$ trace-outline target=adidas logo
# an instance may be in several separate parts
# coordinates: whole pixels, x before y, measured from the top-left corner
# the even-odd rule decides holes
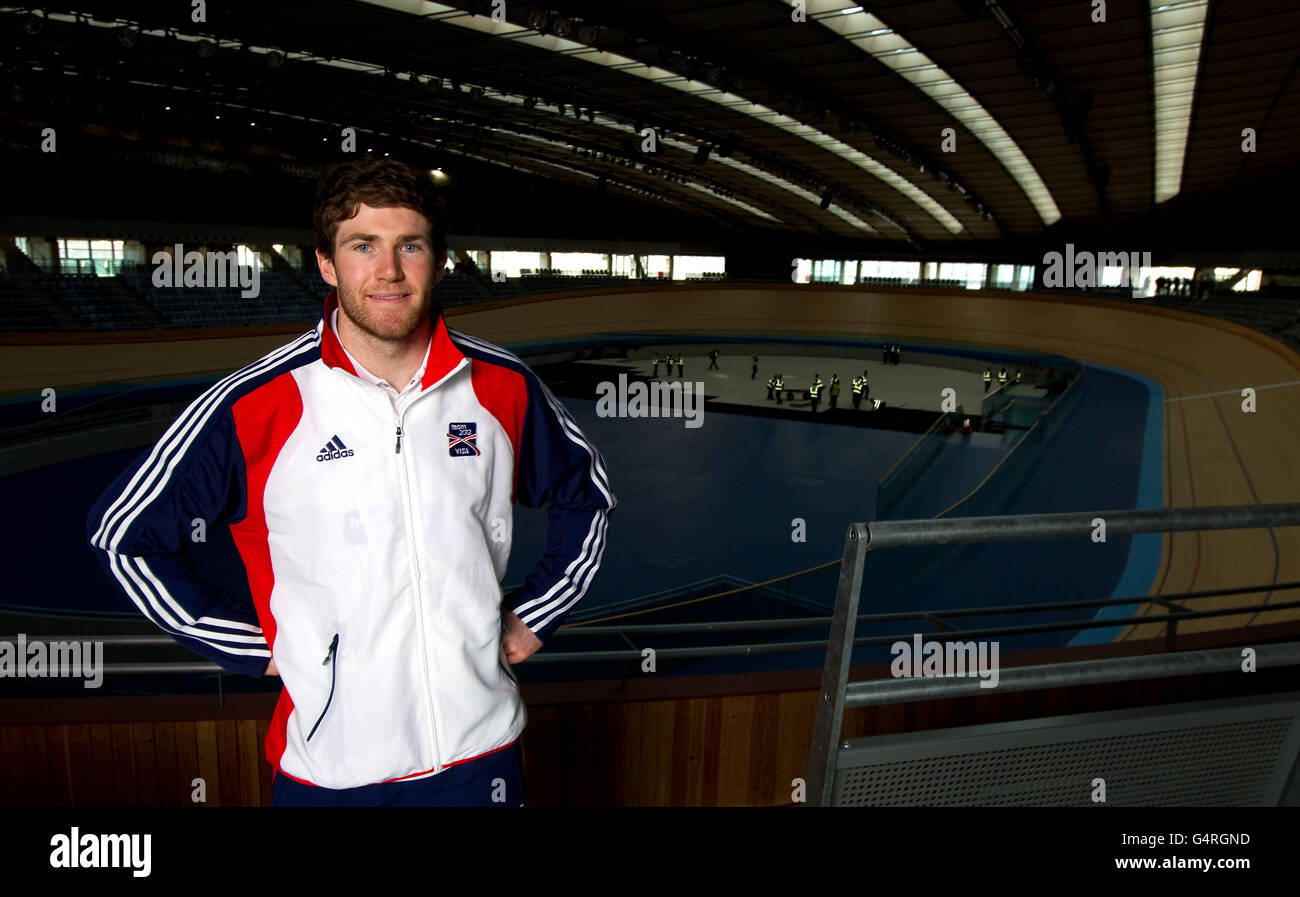
[[[321,450],[315,458],[319,462],[338,459],[346,457],[353,456],[353,451],[345,446],[336,434]]]

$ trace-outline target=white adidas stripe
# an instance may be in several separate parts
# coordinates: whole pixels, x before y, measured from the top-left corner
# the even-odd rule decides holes
[[[540,628],[575,605],[584,595],[603,554],[605,543],[604,536],[607,526],[608,511],[602,508],[594,515],[582,549],[570,564],[563,579],[557,580],[547,592],[515,609],[515,613],[526,624]],[[592,481],[604,495],[611,511],[617,503],[607,488],[607,477],[600,454],[583,436],[572,417],[541,380],[533,376],[569,439],[587,451],[592,460],[589,469]],[[512,360],[525,367],[524,363],[513,354],[457,331],[448,331],[483,352]],[[579,572],[574,576],[575,567]]]
[[[558,607],[540,622],[539,628],[544,628],[557,618],[571,610],[584,596],[601,562],[606,544],[605,533],[607,526],[607,512],[601,512],[601,530],[596,552],[589,565],[584,572],[580,572],[577,592],[567,601]]]
[[[515,609],[515,613],[527,624],[537,620],[540,627],[572,607],[582,598],[599,565],[603,553],[608,522],[608,512],[601,510],[594,515],[582,550],[566,570],[563,578],[559,579],[542,595]],[[558,590],[562,590],[558,596],[553,598]]]
[[[211,630],[197,626],[178,622],[166,614],[150,594],[148,603],[141,600],[141,593],[148,595],[149,591],[144,579],[134,566],[141,566],[149,579],[156,583],[157,579],[140,559],[110,551],[110,568],[132,601],[144,616],[163,630],[198,638],[214,647],[232,654],[270,657],[269,648],[241,648],[222,642],[230,642],[254,644],[265,643],[260,628],[248,627],[256,635],[242,636],[228,634],[216,634]],[[248,625],[232,621],[223,621],[223,625],[231,627]]]
[[[316,341],[314,335],[308,334],[217,383],[187,408],[155,445],[149,457],[137,472],[119,497],[106,512],[92,541],[100,548],[115,551],[121,539],[142,508],[155,499],[198,433],[210,418],[213,412],[235,388],[294,356],[314,348]],[[164,463],[167,474],[158,479]],[[180,450],[168,459],[168,454],[175,448]]]
[[[119,553],[116,548],[133,521],[160,493],[197,434],[230,392],[240,385],[298,354],[314,349],[319,339],[319,328],[215,384],[183,413],[158,443],[121,495],[106,512],[92,542],[109,554],[111,569],[131,600],[143,614],[161,628],[199,638],[228,653],[270,657],[268,648],[240,649],[222,642],[265,643],[261,628],[240,621],[206,616],[196,621],[173,597],[141,558]],[[147,495],[143,495],[163,469],[159,466],[179,439],[184,438],[179,450],[166,464],[166,473]],[[249,636],[236,635],[214,627],[247,631]],[[166,604],[176,616],[166,610],[161,603]],[[110,522],[116,510],[118,520]]]
[[[533,375],[549,405],[559,420],[569,439],[587,451],[592,460],[589,468],[593,482],[604,496],[611,511],[618,503],[608,488],[608,476],[600,454],[582,434],[576,423],[568,412],[540,379]],[[488,354],[493,354],[516,362],[526,368],[526,364],[515,355],[467,334],[448,328],[449,333]]]

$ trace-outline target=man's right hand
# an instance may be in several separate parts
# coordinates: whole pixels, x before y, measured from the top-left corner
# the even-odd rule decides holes
[[[265,675],[278,675],[278,671],[275,664],[273,658],[268,665]]]

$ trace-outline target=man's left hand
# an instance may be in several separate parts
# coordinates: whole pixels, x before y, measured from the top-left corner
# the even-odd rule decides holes
[[[512,612],[506,612],[503,616],[505,627],[502,639],[507,662],[513,665],[525,660],[542,647],[542,643],[522,621],[519,617]]]

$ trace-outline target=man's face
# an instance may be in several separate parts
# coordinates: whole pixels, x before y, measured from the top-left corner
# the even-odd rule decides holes
[[[333,260],[317,252],[318,263],[323,279],[338,290],[341,313],[359,329],[378,340],[400,342],[415,332],[428,317],[433,303],[434,286],[442,276],[446,252],[435,253],[429,221],[417,211],[402,207],[375,208],[362,203],[354,217],[339,223],[335,238]]]

